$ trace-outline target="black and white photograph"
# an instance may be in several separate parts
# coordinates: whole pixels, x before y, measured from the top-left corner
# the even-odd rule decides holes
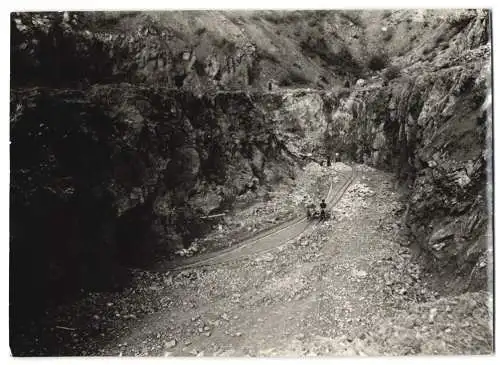
[[[494,355],[493,105],[493,9],[484,8],[416,8],[218,9],[206,4],[201,9],[81,10],[24,8],[10,12],[9,158],[8,243],[8,345],[11,357],[314,358],[473,355]]]

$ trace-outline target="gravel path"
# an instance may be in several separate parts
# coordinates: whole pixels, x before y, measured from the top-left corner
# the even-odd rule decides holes
[[[57,355],[174,356],[294,356],[446,354],[484,354],[492,352],[492,296],[483,292],[441,297],[431,279],[413,259],[400,231],[403,206],[391,175],[362,165],[354,179],[333,209],[336,220],[324,222],[287,241],[275,242],[263,252],[252,247],[251,255],[240,255],[237,260],[221,260],[214,265],[162,272],[136,271],[134,284],[123,293],[105,293],[88,295],[79,303],[61,307],[52,316],[58,325],[72,330],[54,328],[54,322],[39,335],[37,345],[29,347],[31,352]],[[49,340],[59,345],[44,349],[42,342]]]
[[[463,306],[449,306],[444,319],[448,325],[435,333],[437,326],[443,326],[434,317],[429,324],[429,309],[422,311],[421,306],[435,308],[431,305],[440,295],[426,289],[426,283],[419,277],[418,266],[412,263],[408,250],[402,247],[398,234],[397,213],[403,208],[388,175],[368,168],[361,168],[361,173],[342,197],[335,209],[338,220],[323,223],[314,230],[309,230],[295,239],[262,254],[234,262],[220,262],[215,266],[188,269],[172,275],[172,285],[165,289],[172,305],[145,318],[115,343],[103,349],[103,353],[116,355],[195,356],[298,356],[372,354],[391,354],[436,353],[487,353],[491,350],[488,311],[479,311],[477,323],[483,324],[477,331],[479,340],[470,339],[457,348],[453,332],[449,326],[449,321],[463,312]],[[394,341],[394,332],[386,331],[374,338],[373,331],[383,328],[398,328],[391,321],[399,316],[403,318],[414,312],[420,313],[417,317],[422,320],[412,322],[407,336]],[[476,308],[486,308],[486,296],[475,293]],[[421,344],[427,332],[435,335],[427,335],[426,347]],[[406,280],[413,274],[417,279]]]

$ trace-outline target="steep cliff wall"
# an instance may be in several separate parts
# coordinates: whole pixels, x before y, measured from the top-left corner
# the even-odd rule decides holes
[[[279,135],[287,136],[286,140],[295,142],[294,146],[307,145],[302,152],[318,154],[339,152],[343,157],[394,172],[407,192],[407,207],[404,219],[407,229],[409,243],[434,268],[445,269],[458,275],[462,288],[486,285],[488,261],[491,257],[487,250],[491,247],[491,143],[491,59],[489,37],[489,15],[487,11],[470,11],[444,12],[438,16],[423,19],[434,32],[427,45],[435,46],[431,55],[423,46],[408,51],[407,57],[394,57],[391,65],[366,80],[359,79],[352,88],[338,87],[328,91],[310,90],[280,91],[281,103],[270,104],[267,109],[271,119],[280,122],[276,125]],[[390,24],[401,24],[396,21],[405,12],[397,12],[383,19]]]
[[[188,93],[165,93],[157,89],[140,89],[123,85],[119,87],[98,87],[84,91],[37,89],[13,91],[11,98],[12,117],[11,124],[11,249],[13,290],[41,298],[54,298],[66,290],[84,288],[107,289],[120,282],[120,271],[116,264],[144,264],[157,254],[165,254],[211,228],[199,217],[227,208],[242,194],[250,189],[257,189],[293,175],[295,165],[267,119],[252,103],[245,94],[221,94],[214,98],[197,98]]]
[[[402,67],[394,79],[382,78],[359,82],[349,95],[339,100],[339,107],[333,111],[327,134],[332,148],[337,148],[349,154],[357,160],[382,168],[393,170],[408,189],[408,201],[405,221],[409,232],[409,239],[420,252],[426,254],[427,261],[467,275],[466,284],[486,283],[487,248],[491,242],[491,210],[487,207],[491,200],[491,181],[488,187],[488,170],[491,174],[491,120],[490,49],[488,33],[488,14],[484,12],[468,12],[459,17],[448,18],[439,30],[440,37],[447,40],[451,48],[438,49],[430,60],[415,56],[412,63]]]

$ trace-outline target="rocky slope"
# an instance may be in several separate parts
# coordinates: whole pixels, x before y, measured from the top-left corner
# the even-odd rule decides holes
[[[485,285],[490,194],[486,185],[491,121],[487,101],[490,55],[488,12],[482,11],[404,12],[223,12],[14,14],[12,18],[11,83],[11,282],[16,319],[39,304],[26,298],[52,299],[56,293],[84,288],[110,289],[127,280],[117,265],[146,264],[151,257],[174,250],[213,227],[201,217],[228,209],[236,202],[263,194],[275,183],[292,177],[303,155],[339,152],[345,157],[396,172],[408,188],[407,222],[410,242],[434,261],[466,275],[472,287]]]
[[[475,280],[467,276],[466,285],[486,284],[486,271],[488,260],[487,248],[491,243],[490,207],[491,197],[491,183],[487,184],[491,170],[491,124],[490,45],[488,41],[488,12],[466,12],[457,17],[451,16],[436,29],[435,39],[447,44],[443,46],[436,40],[432,58],[426,57],[426,52],[415,49],[409,58],[393,60],[402,67],[393,79],[373,80],[363,87],[361,81],[348,97],[340,100],[341,107],[334,111],[330,125],[330,134],[334,142],[345,145],[356,158],[380,167],[394,170],[409,189],[406,217],[410,240],[418,252],[426,253],[426,260],[456,272],[478,275]]]
[[[354,60],[347,42],[344,38],[337,36],[331,24],[346,25],[351,23],[349,18],[338,12],[268,12],[189,11],[185,12],[114,13],[110,12],[93,13],[37,14],[30,13],[14,14],[13,19],[13,36],[17,61],[13,66],[15,82],[44,83],[55,84],[59,81],[80,83],[82,78],[94,83],[129,81],[135,83],[145,83],[174,88],[183,88],[196,93],[206,92],[216,89],[269,89],[269,85],[298,86],[303,85],[328,87],[346,78],[352,78],[351,73],[360,74],[364,69],[358,60]],[[58,74],[46,74],[55,62],[59,67]],[[333,37],[323,37],[327,32]]]
[[[448,12],[404,10],[391,12],[375,11],[366,12],[346,11],[203,11],[120,13],[108,12],[80,13],[17,13],[12,16],[13,39],[16,61],[13,65],[14,83],[25,82],[34,84],[85,83],[141,82],[175,88],[182,88],[199,93],[221,88],[236,90],[246,89],[269,90],[269,88],[307,86],[324,89],[352,83],[359,78],[384,68],[390,59],[399,57],[411,64],[416,53],[423,52],[432,58],[433,45],[429,45],[429,40],[438,42],[443,48],[448,39],[436,37]]]

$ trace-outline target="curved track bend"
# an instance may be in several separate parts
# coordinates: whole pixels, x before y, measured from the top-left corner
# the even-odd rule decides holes
[[[247,239],[236,245],[220,251],[194,257],[180,261],[170,263],[163,269],[170,270],[181,270],[198,267],[214,265],[245,258],[254,254],[261,254],[274,249],[279,246],[298,236],[311,227],[315,228],[320,223],[308,220],[306,216],[300,216]],[[329,191],[326,199],[331,211],[345,193],[345,192],[357,177],[357,167],[353,165],[350,173],[346,180],[333,192],[333,181],[330,185]]]

